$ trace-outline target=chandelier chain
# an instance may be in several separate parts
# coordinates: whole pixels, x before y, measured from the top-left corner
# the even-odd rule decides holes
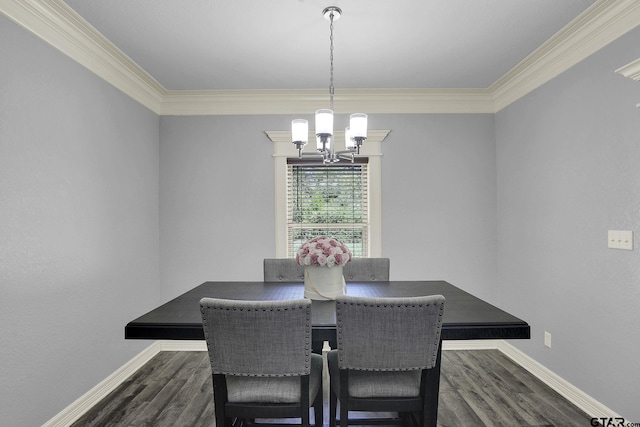
[[[330,85],[329,89],[330,95],[330,109],[334,111],[334,53],[333,34],[334,24],[333,26],[334,15],[332,11],[330,14]]]

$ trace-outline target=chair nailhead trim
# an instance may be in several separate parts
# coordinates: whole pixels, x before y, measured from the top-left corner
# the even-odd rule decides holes
[[[350,305],[370,307],[392,307],[390,308],[397,307],[421,307],[425,306],[428,307],[432,305],[433,304],[410,304],[406,303],[402,304],[403,303],[397,304],[374,304],[354,302],[349,302],[347,303],[344,302],[337,304],[337,308],[339,308],[339,305],[346,305],[346,304]]]

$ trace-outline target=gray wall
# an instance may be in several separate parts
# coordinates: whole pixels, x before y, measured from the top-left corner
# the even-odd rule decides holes
[[[391,277],[397,279],[445,279],[481,295],[488,295],[496,280],[496,224],[494,124],[492,115],[369,115],[370,128],[393,130],[382,145],[383,256],[392,258]],[[169,299],[207,280],[262,280],[262,258],[275,257],[273,144],[264,134],[264,130],[287,130],[292,117],[272,116],[221,117],[162,117],[160,121],[161,159],[161,267],[162,299]]]
[[[159,118],[14,24],[0,16],[0,319],[1,325],[0,382],[0,425],[31,426],[45,422],[149,344],[123,340],[123,325],[142,312],[206,280],[253,280],[262,277],[261,258],[274,256],[274,178],[272,146],[262,131],[287,129],[292,116],[166,117]],[[371,128],[393,130],[382,147],[383,255],[392,258],[391,274],[394,279],[442,278],[492,301],[532,323],[533,340],[512,342],[526,353],[627,418],[640,421],[637,387],[640,319],[637,252],[606,250],[606,229],[639,229],[639,122],[640,85],[613,73],[614,69],[640,56],[636,30],[496,115],[371,115]],[[542,332],[553,333],[553,349],[542,346]]]
[[[158,117],[0,14],[0,343],[0,426],[31,427],[44,423],[148,346],[149,342],[133,342],[123,340],[125,323],[158,303],[158,161]]]
[[[290,123],[286,118],[263,116],[164,117],[160,118],[160,171],[161,299],[167,300],[207,280],[262,280],[262,258],[275,257],[274,224],[274,178],[273,143],[264,135],[264,130],[283,129]]]
[[[498,303],[528,321],[532,327],[532,340],[512,343],[562,377],[631,421],[639,421],[640,337],[640,263],[638,258],[640,249],[640,110],[634,106],[640,102],[640,84],[614,73],[615,69],[640,57],[639,31],[635,30],[496,115],[498,195],[498,285],[495,295]],[[635,251],[607,250],[608,229],[635,230]],[[543,346],[543,331],[552,333],[552,349]]]
[[[496,183],[494,115],[390,115],[379,117],[379,128],[392,130],[382,148],[384,154],[382,164],[382,232],[383,256],[391,258],[391,277],[399,280],[443,279],[484,298],[490,298],[496,279]]]

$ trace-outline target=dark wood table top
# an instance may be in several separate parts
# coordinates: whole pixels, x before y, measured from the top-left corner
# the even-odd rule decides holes
[[[347,283],[347,295],[378,297],[397,297],[441,294],[446,298],[442,337],[445,340],[486,339],[530,339],[530,327],[526,322],[444,281],[381,281],[369,282]],[[125,328],[125,339],[138,339],[204,340],[199,304],[200,298],[209,297],[246,300],[273,300],[303,298],[304,285],[300,283],[276,282],[206,282],[128,323]],[[313,341],[331,341],[335,341],[335,301],[312,301]]]

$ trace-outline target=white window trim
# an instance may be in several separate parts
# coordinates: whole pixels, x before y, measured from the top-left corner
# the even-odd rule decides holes
[[[290,131],[266,131],[267,135],[274,144],[275,200],[275,230],[276,258],[287,258],[287,190],[287,158],[295,158],[299,156],[295,147],[291,142],[291,136]],[[386,130],[368,130],[368,139],[362,144],[361,155],[369,158],[369,220],[370,232],[368,253],[370,257],[382,257],[381,226],[381,159],[382,155],[381,144],[390,131]],[[334,136],[335,141],[344,141],[344,132],[338,131]],[[309,141],[315,141],[315,135],[310,134]],[[336,150],[343,149],[336,143]]]

